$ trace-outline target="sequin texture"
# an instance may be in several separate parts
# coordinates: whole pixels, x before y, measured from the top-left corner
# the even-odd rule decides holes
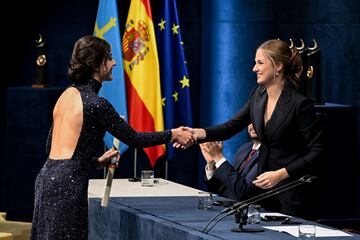
[[[167,130],[153,133],[139,133],[133,130],[124,119],[122,119],[109,102],[105,99],[97,95],[101,87],[100,83],[92,79],[86,83],[78,85],[74,85],[80,92],[83,104],[83,124],[76,148],[71,159],[57,160],[46,159],[47,160],[37,176],[35,184],[35,199],[31,238],[32,240],[39,239],[43,240],[66,239],[86,240],[88,237],[88,204],[87,200],[88,178],[88,172],[94,157],[96,147],[101,144],[106,131],[110,132],[114,136],[130,146],[137,147],[147,147],[155,145],[167,143],[171,140],[171,131]],[[48,156],[51,148],[52,130],[51,127],[48,137],[46,149]]]

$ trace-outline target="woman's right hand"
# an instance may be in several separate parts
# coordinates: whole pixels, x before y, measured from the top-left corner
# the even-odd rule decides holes
[[[286,169],[284,168],[279,169],[274,171],[268,171],[263,173],[256,177],[256,179],[252,182],[258,187],[264,189],[269,189],[274,187],[280,182],[285,179],[289,177],[289,175]]]
[[[180,147],[185,149],[193,145],[196,141],[196,139],[193,134],[188,128],[182,126],[175,129],[171,129],[172,136],[171,140],[174,142],[173,147],[174,145],[178,146],[175,148],[180,148]]]
[[[200,128],[181,127],[180,127],[182,130],[188,132],[192,134],[192,138],[193,140],[192,144],[190,145],[195,144],[199,141],[197,140],[201,140],[206,138],[206,132],[204,129]],[[185,148],[190,147],[188,146],[186,146],[177,141],[176,140],[173,144],[173,147],[176,148]]]

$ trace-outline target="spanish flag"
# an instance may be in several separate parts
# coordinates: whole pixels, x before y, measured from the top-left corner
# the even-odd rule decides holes
[[[161,99],[161,91],[159,71],[159,64],[153,23],[149,0],[132,0],[131,2],[122,43],[123,61],[127,94],[128,113],[129,123],[136,130],[142,132],[151,132],[164,130],[163,113]],[[157,159],[166,152],[164,144],[160,146],[145,148],[144,150],[150,160],[151,165],[154,166]]]

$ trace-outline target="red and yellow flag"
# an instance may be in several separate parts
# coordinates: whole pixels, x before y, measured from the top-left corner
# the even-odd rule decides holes
[[[125,79],[127,91],[128,115],[130,125],[137,131],[146,132],[160,131],[164,130],[164,126],[161,99],[161,93],[159,69],[159,64],[153,23],[149,0],[132,0],[130,6],[122,44],[123,58],[123,62],[125,73]],[[149,158],[152,166],[154,166],[157,159],[165,153],[165,145],[146,148],[144,150]]]

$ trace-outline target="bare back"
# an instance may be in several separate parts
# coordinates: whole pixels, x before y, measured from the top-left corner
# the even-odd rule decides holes
[[[76,88],[72,87],[66,90],[59,98],[54,108],[53,115],[53,128],[52,135],[51,148],[49,158],[54,160],[61,159],[71,159],[76,148],[82,127],[83,123],[83,106],[81,96],[79,91]]]

